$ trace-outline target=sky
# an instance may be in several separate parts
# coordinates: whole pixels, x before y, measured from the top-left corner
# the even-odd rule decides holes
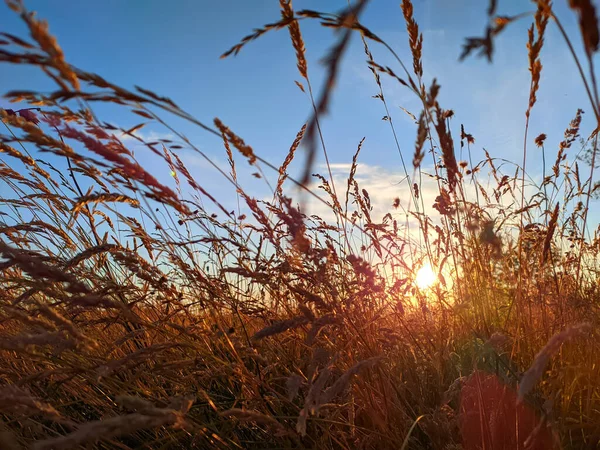
[[[69,62],[127,88],[138,85],[169,97],[199,120],[210,125],[216,116],[253,147],[257,154],[277,166],[284,160],[292,141],[311,113],[310,99],[294,84],[300,77],[287,30],[271,32],[244,48],[238,56],[220,60],[219,56],[255,28],[280,19],[278,0],[233,1],[181,0],[173,3],[155,0],[80,2],[25,0],[26,6],[48,21]],[[458,159],[466,159],[459,147],[460,124],[477,139],[471,151],[474,163],[484,159],[484,148],[493,156],[521,163],[530,78],[527,66],[527,30],[533,18],[527,17],[511,25],[497,38],[493,65],[478,57],[458,62],[465,37],[484,35],[487,2],[472,0],[415,0],[415,18],[424,36],[423,63],[426,86],[435,77],[442,87],[439,98],[441,106],[455,111],[452,126]],[[381,103],[371,97],[378,92],[357,34],[343,60],[329,115],[322,120],[323,133],[336,180],[342,183],[360,139],[366,138],[361,152],[359,174],[363,186],[370,190],[377,210],[385,214],[396,196],[409,203],[399,154]],[[541,156],[533,141],[540,132],[548,135],[546,146],[548,165],[552,164],[564,132],[578,107],[586,111],[581,132],[584,137],[593,129],[593,116],[574,63],[555,25],[550,22],[542,57],[543,69],[538,101],[532,115],[529,133],[527,171],[534,180],[541,180]],[[407,66],[413,65],[399,1],[377,0],[370,2],[360,21],[392,46]],[[401,85],[384,77],[384,90],[398,134],[400,149],[410,168],[417,127],[401,107],[418,116],[420,100]],[[314,21],[302,21],[301,26],[306,46],[309,76],[317,94],[320,90],[324,72],[321,59],[336,40],[334,34]],[[228,205],[236,204],[234,188],[225,186],[220,175],[196,154],[182,150],[182,158],[203,186]],[[50,90],[55,88],[38,69],[4,65],[0,71],[1,91],[16,89]],[[169,121],[222,168],[228,168],[221,140],[192,125],[176,120]],[[581,45],[576,17],[567,7],[567,2],[555,2],[555,10],[581,55]],[[0,30],[22,37],[28,36],[24,23],[2,3],[0,7]],[[345,0],[295,0],[294,8],[335,12],[348,5]],[[139,122],[133,115],[98,107],[96,111],[101,119],[127,128]],[[250,176],[254,169],[241,170],[241,184],[258,197],[269,196],[264,183]],[[158,162],[141,147],[135,157],[162,181],[169,182],[169,172],[162,167],[152,168]],[[499,1],[498,14],[511,15],[533,9],[533,3],[520,0]],[[384,48],[373,43],[370,47],[376,61],[401,73],[401,69]],[[139,132],[143,137],[170,137],[168,132],[150,127]],[[293,167],[292,176],[301,176],[302,158]],[[315,170],[326,175],[322,155]],[[580,148],[576,144],[567,154],[572,161]],[[14,107],[0,97],[0,107]],[[246,166],[243,158],[238,158],[238,167]]]

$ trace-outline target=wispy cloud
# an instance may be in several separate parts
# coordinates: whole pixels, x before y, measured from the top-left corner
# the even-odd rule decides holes
[[[386,214],[390,214],[401,223],[409,222],[415,224],[416,222],[410,213],[415,211],[410,189],[407,179],[400,167],[387,167],[358,163],[355,178],[360,190],[365,190],[368,194],[372,205],[371,217],[374,222],[380,222]],[[426,213],[437,216],[437,211],[432,208],[439,191],[436,181],[431,177],[424,175],[419,182],[421,187],[419,192],[420,198],[418,204],[420,211],[425,204]],[[330,166],[339,200],[343,208],[348,188],[348,180],[351,164],[345,163],[335,163]],[[328,221],[333,221],[335,218],[330,207],[314,199],[309,197],[307,205],[307,213],[317,215]],[[350,212],[357,208],[352,193],[355,189],[351,187],[349,197],[348,208]],[[323,190],[318,190],[319,196],[325,200],[331,201]],[[400,203],[398,208],[394,208],[395,199],[399,199]],[[315,183],[313,190],[317,187]]]
[[[145,131],[147,130],[140,129],[135,131],[132,133],[134,136],[124,133],[120,132],[115,132],[116,137],[120,139],[124,143],[132,144],[139,143],[140,145],[144,145],[135,138],[136,137],[146,142],[152,142],[162,140],[174,140],[175,136],[171,133],[165,132],[159,132],[152,130]]]

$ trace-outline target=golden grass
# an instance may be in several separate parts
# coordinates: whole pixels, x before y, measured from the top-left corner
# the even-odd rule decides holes
[[[544,177],[541,185],[528,184],[524,164],[502,172],[502,162],[486,152],[486,159],[473,165],[470,151],[476,139],[460,125],[461,148],[467,145],[469,161],[456,161],[453,111],[439,104],[440,84],[423,84],[422,37],[409,0],[401,1],[412,59],[412,74],[395,51],[358,21],[369,1],[359,0],[337,15],[293,8],[290,0],[280,0],[282,20],[257,29],[223,55],[232,56],[269,31],[288,28],[300,75],[307,87],[313,114],[292,141],[281,166],[274,166],[217,118],[214,128],[193,118],[171,100],[142,88],[127,90],[69,64],[45,22],[37,20],[20,0],[7,0],[10,7],[27,23],[33,41],[1,33],[0,62],[40,67],[58,86],[54,93],[11,91],[6,96],[21,109],[0,110],[4,130],[0,140],[0,180],[5,194],[0,200],[0,447],[9,449],[122,448],[276,448],[361,449],[594,448],[600,443],[599,272],[600,232],[587,230],[590,201],[597,188],[594,178],[597,132],[590,137],[589,176],[569,152],[580,136],[581,108],[567,128],[551,170],[546,171],[546,134],[534,138],[544,157]],[[309,188],[318,137],[328,158],[319,123],[331,99],[340,64],[352,34],[359,32],[393,138],[397,136],[380,77],[391,77],[419,98],[423,109],[414,117],[416,138],[411,173],[402,159],[409,208],[398,197],[380,222],[372,213],[376,196],[360,186],[357,177],[362,140],[353,157],[344,192],[337,191],[332,175],[313,174],[327,197],[322,198]],[[167,113],[186,120],[222,141],[231,171],[214,166],[238,194],[238,211],[228,211],[218,193],[209,193],[178,155],[182,148],[211,160],[162,118]],[[326,81],[320,96],[313,96],[300,24],[309,19],[340,32],[326,59]],[[573,49],[549,1],[539,0],[526,44],[532,78],[524,127],[534,111],[541,76],[545,28],[556,25]],[[592,55],[599,48],[595,7],[588,1],[569,2],[578,17],[590,73],[574,58],[598,126],[600,114]],[[135,134],[144,124],[123,130],[98,120],[90,107],[91,102],[106,102],[161,125],[183,143],[162,139],[148,143]],[[531,15],[498,16],[496,1],[489,2],[487,34],[466,40],[463,57],[477,50],[492,61],[494,38],[513,22]],[[256,200],[239,183],[235,149],[267,184],[269,175],[275,178],[272,201]],[[138,162],[119,134],[134,139],[165,161],[176,187],[167,187]],[[292,184],[327,207],[329,218],[308,215],[290,197]],[[425,203],[422,166],[430,160],[437,192],[433,206]],[[438,281],[427,290],[415,287],[416,272],[426,262],[438,272]],[[369,47],[372,42],[392,52],[400,69],[377,64]],[[309,156],[300,181],[287,172],[303,142]],[[66,160],[67,174],[50,164],[58,158]],[[400,210],[417,225],[404,225]]]

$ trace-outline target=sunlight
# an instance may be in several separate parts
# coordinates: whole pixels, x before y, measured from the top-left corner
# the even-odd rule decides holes
[[[431,287],[437,280],[437,276],[429,263],[425,263],[417,272],[415,282],[418,288],[422,290]]]

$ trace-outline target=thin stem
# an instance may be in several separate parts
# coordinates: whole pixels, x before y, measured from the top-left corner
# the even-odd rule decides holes
[[[600,125],[600,112],[598,111],[598,107],[599,103],[594,102],[594,98],[580,63],[570,39],[569,38],[564,29],[558,18],[551,11],[551,16],[554,20],[558,27],[573,57],[575,63],[577,67],[585,88],[592,107],[596,118]]]

